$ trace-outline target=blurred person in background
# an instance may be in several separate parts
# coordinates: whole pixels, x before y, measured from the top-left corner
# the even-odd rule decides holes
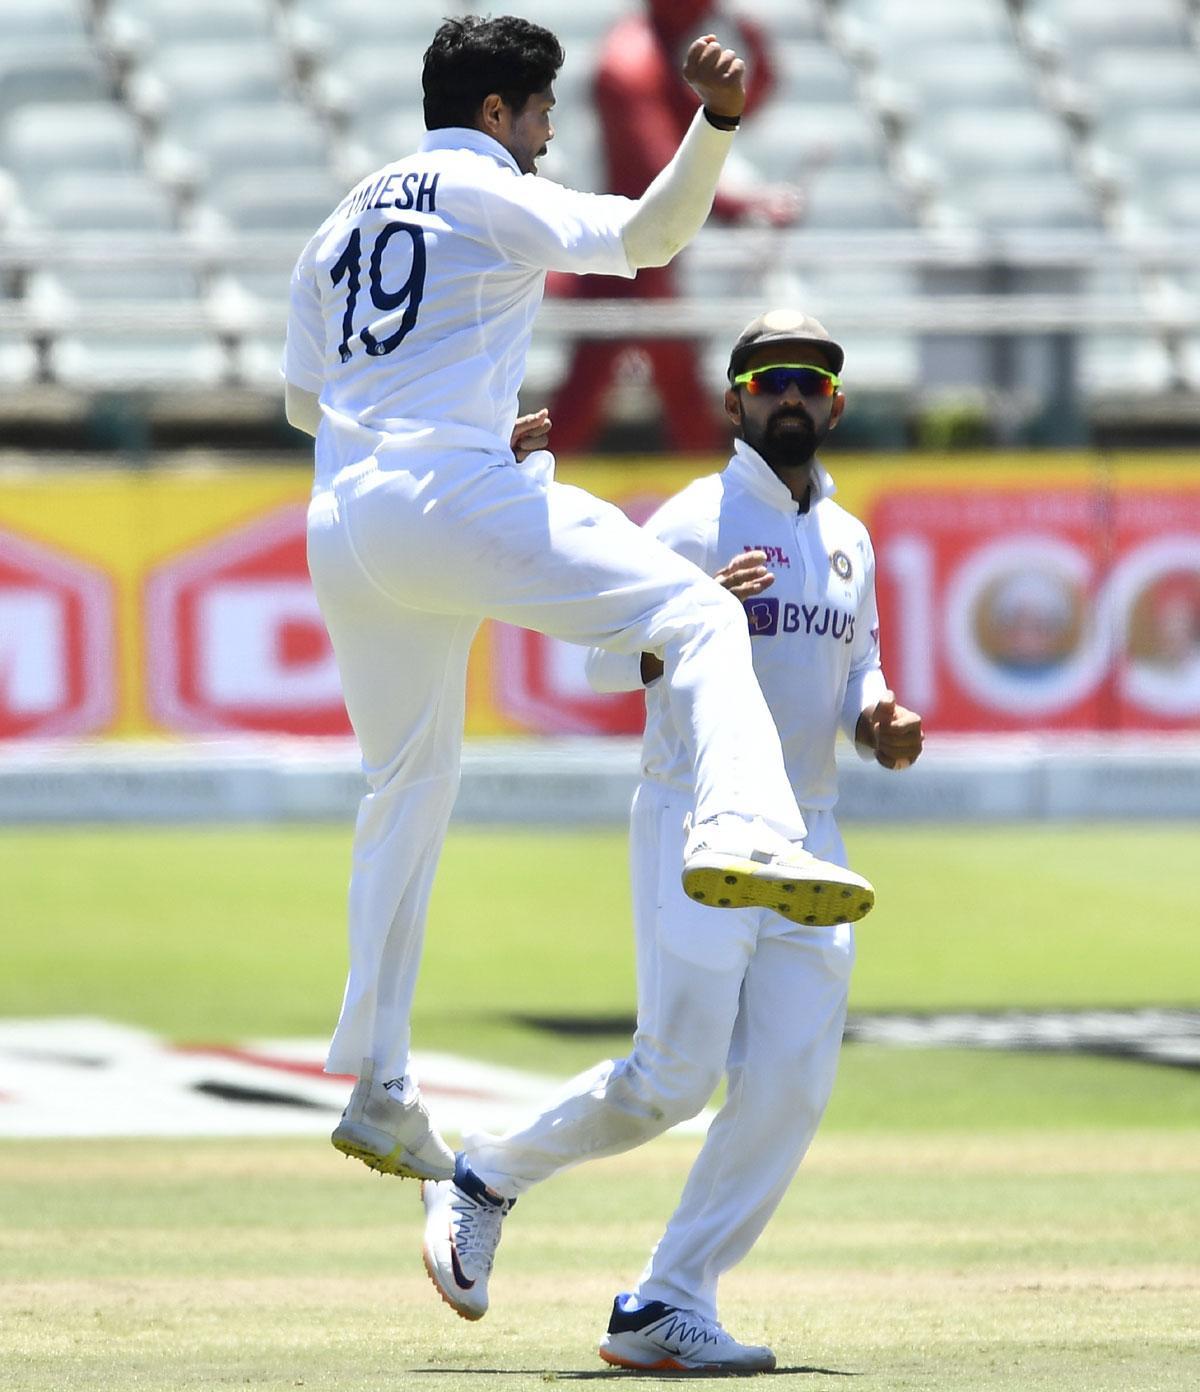
[[[605,187],[629,197],[639,198],[677,146],[696,112],[697,97],[680,76],[680,59],[697,25],[713,27],[721,19],[718,0],[646,0],[644,15],[631,14],[613,27],[601,47],[593,91],[604,148]],[[728,427],[711,404],[711,388],[702,374],[700,341],[692,339],[583,339],[577,340],[564,378],[551,404],[556,451],[567,455],[592,447],[605,426],[605,405],[619,368],[636,351],[648,361],[662,407],[665,442],[670,448],[691,453],[724,450]],[[714,201],[713,216],[723,223],[755,222],[778,226],[793,224],[802,214],[802,198],[797,188],[740,182],[726,167]],[[632,298],[663,301],[678,296],[678,276],[673,266],[644,269],[634,282],[606,276],[550,278],[549,293],[591,300]],[[750,117],[771,95],[776,84],[767,36],[752,20],[737,18],[737,45],[746,55],[749,79],[744,117]]]

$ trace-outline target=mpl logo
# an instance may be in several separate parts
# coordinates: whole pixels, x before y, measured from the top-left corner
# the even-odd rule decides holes
[[[116,703],[115,625],[111,582],[106,574],[78,559],[0,530],[0,738],[39,737],[92,734],[105,729],[112,720]]]
[[[157,721],[169,729],[190,732],[249,732],[300,735],[341,735],[350,733],[335,661],[308,575],[305,536],[306,507],[292,505],[161,566],[146,583],[148,706]]]

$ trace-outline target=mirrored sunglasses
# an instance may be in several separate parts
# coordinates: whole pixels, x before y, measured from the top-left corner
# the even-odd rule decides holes
[[[802,396],[831,398],[841,385],[840,379],[835,373],[811,365],[786,363],[765,365],[739,374],[733,379],[736,386],[744,386],[750,395],[765,394],[782,397],[792,385],[797,386]]]

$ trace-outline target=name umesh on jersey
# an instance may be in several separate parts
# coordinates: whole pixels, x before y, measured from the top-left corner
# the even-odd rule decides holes
[[[340,216],[351,217],[369,208],[380,209],[387,207],[420,212],[437,212],[436,196],[439,174],[419,171],[402,172],[395,170],[352,192],[337,210]]]

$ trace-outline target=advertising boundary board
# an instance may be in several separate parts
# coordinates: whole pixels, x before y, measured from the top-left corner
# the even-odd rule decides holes
[[[867,521],[876,542],[885,664],[902,700],[908,683],[933,732],[1200,731],[1200,456],[1006,455],[857,457],[829,454],[840,503]],[[109,738],[274,734],[335,736],[349,733],[332,660],[303,569],[303,514],[311,479],[306,468],[288,466],[146,470],[52,468],[0,470],[0,555],[23,557],[20,569],[0,567],[0,610],[13,625],[0,633],[0,739],[41,738],[54,733]],[[634,734],[640,721],[640,696],[597,699],[584,686],[580,652],[567,646],[486,623],[477,638],[468,678],[468,734]],[[560,463],[559,477],[615,501],[640,522],[662,500],[721,460],[632,459]],[[90,599],[66,616],[63,576],[88,577]],[[44,692],[45,721],[24,719],[32,691]],[[25,573],[29,556],[45,562],[33,578]],[[57,631],[73,633],[72,645],[50,641]]]

